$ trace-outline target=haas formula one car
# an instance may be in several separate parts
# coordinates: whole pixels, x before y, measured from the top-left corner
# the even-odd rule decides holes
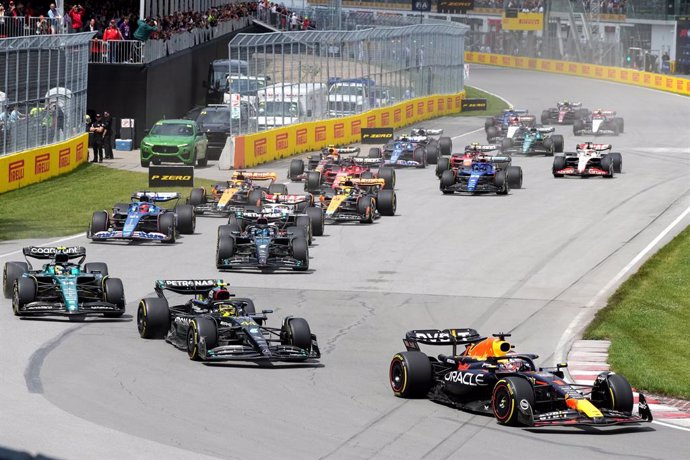
[[[549,108],[543,111],[541,117],[541,122],[543,125],[558,124],[572,124],[577,120],[582,119],[587,117],[589,113],[588,109],[582,107],[582,103],[576,102],[563,101],[557,103],[555,107]]]
[[[508,334],[497,334],[490,338],[481,337],[474,329],[448,329],[444,330],[414,330],[407,333],[403,341],[407,351],[396,354],[391,361],[389,371],[390,384],[395,395],[403,398],[426,397],[436,402],[460,409],[494,416],[500,424],[518,426],[568,426],[587,425],[598,426],[637,423],[653,420],[644,396],[639,394],[639,414],[633,414],[633,392],[625,377],[611,372],[601,372],[592,385],[569,384],[564,380],[563,363],[555,368],[537,368],[534,361],[539,356],[532,354],[517,354],[512,351],[513,346],[505,340]],[[452,354],[432,357],[420,351],[419,344],[452,346]],[[456,350],[459,345],[465,348],[461,351]]]
[[[20,316],[55,315],[66,316],[71,320],[81,320],[88,315],[101,315],[111,318],[121,317],[125,311],[125,297],[121,279],[109,277],[107,264],[97,262],[83,263],[86,256],[86,250],[82,247],[32,247],[22,249],[27,262],[7,262],[4,267],[3,292],[6,298],[12,297],[13,314]],[[46,260],[40,269],[34,269],[28,258]],[[75,263],[71,261],[75,259],[80,259]]]
[[[257,172],[235,171],[232,175],[230,180],[214,184],[209,195],[204,188],[193,188],[187,202],[194,207],[196,213],[202,215],[215,215],[226,216],[237,211],[241,211],[244,206],[256,206],[266,193],[273,194],[287,194],[287,188],[285,184],[276,183],[277,174],[272,172]]]
[[[292,181],[300,181],[306,179],[308,171],[318,171],[323,173],[325,169],[330,169],[335,165],[339,165],[344,158],[349,158],[343,155],[352,155],[361,151],[358,147],[338,147],[334,145],[330,145],[325,148],[317,155],[308,155],[307,160],[306,169],[304,160],[300,159],[293,159],[290,163],[288,173],[288,178]]]
[[[556,152],[562,152],[563,148],[564,140],[562,135],[553,135],[554,127],[544,127],[538,128],[532,127],[519,132],[512,138],[506,138],[501,141],[501,149],[504,153],[515,154],[537,154],[552,155]]]
[[[257,314],[253,301],[247,298],[235,298],[229,293],[223,280],[194,279],[190,280],[158,280],[155,284],[156,297],[142,299],[139,303],[137,314],[137,325],[140,336],[146,339],[164,339],[176,347],[187,352],[190,359],[200,361],[293,361],[304,362],[320,359],[320,353],[316,338],[305,319],[287,316],[280,328],[270,327],[263,325],[272,310],[264,310]],[[183,303],[171,305],[165,294],[167,292],[191,297]]]
[[[573,131],[574,135],[610,135],[617,136],[624,131],[624,119],[616,116],[616,111],[596,109],[585,117],[574,122],[573,127]]]
[[[142,191],[132,194],[132,202],[116,204],[110,214],[106,211],[97,211],[93,213],[92,220],[86,236],[94,241],[120,240],[157,241],[164,243],[174,243],[178,234],[193,234],[195,230],[196,218],[192,205],[176,204],[172,210],[161,207],[158,203],[175,200],[179,203],[180,194],[175,192],[159,192]]]
[[[585,177],[594,176],[601,176],[607,178],[612,178],[614,174],[622,172],[622,155],[617,152],[611,152],[612,146],[609,144],[597,144],[590,142],[576,145],[576,152],[556,156],[553,163],[552,172],[554,177],[559,178],[568,175]]]

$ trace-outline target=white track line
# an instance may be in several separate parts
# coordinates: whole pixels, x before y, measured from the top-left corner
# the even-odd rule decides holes
[[[465,133],[459,135],[451,138],[451,139],[455,140],[454,139],[462,138],[461,137],[476,133],[484,130],[484,128],[481,128]]]
[[[40,244],[35,246],[42,247],[51,246],[62,242],[67,241],[81,237],[85,236],[87,234],[85,233],[78,234],[66,237],[46,243]],[[2,258],[13,255],[22,253],[22,250],[17,250],[4,254],[0,254],[0,258]]]
[[[652,423],[658,424],[663,426],[666,427],[680,430],[690,432],[690,428],[671,424],[655,420],[653,420]]]

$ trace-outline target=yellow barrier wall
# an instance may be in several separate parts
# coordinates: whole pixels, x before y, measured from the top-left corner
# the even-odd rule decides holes
[[[483,64],[557,73],[611,81],[649,88],[684,95],[690,95],[690,79],[642,71],[626,68],[612,67],[583,63],[503,55],[472,52],[465,52],[465,63]]]
[[[464,91],[456,94],[428,96],[405,101],[389,107],[374,109],[362,114],[341,118],[302,123],[235,138],[235,155],[234,168],[239,169],[250,167],[305,152],[318,150],[330,144],[343,145],[359,142],[361,138],[361,128],[388,127],[400,128],[424,120],[460,112]]]
[[[67,141],[0,157],[0,193],[16,189],[48,179],[71,171],[81,164],[88,162],[88,134],[85,133]]]

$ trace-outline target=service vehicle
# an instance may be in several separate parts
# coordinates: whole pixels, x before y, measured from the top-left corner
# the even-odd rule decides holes
[[[196,122],[185,119],[172,119],[157,121],[152,128],[146,131],[146,135],[140,143],[140,159],[142,167],[147,167],[151,164],[174,163],[181,163],[188,165],[206,166],[208,161],[207,151],[208,139]]]
[[[328,80],[328,104],[327,108],[329,117],[342,117],[365,112],[374,107],[376,103],[375,92],[376,86],[375,81],[367,78],[354,78],[350,79],[336,78],[332,78]]]
[[[258,92],[258,103],[256,123],[259,130],[263,130],[290,125],[300,122],[304,122],[320,120],[326,118],[326,106],[328,94],[328,87],[321,83],[279,83],[267,87]]]

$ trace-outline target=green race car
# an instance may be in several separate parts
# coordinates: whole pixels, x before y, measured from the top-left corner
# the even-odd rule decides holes
[[[148,167],[150,163],[159,164],[165,162],[182,163],[186,165],[206,166],[208,160],[207,155],[207,149],[208,141],[205,135],[194,121],[181,119],[179,120],[163,120],[156,122],[141,142],[140,149],[141,167]]]

